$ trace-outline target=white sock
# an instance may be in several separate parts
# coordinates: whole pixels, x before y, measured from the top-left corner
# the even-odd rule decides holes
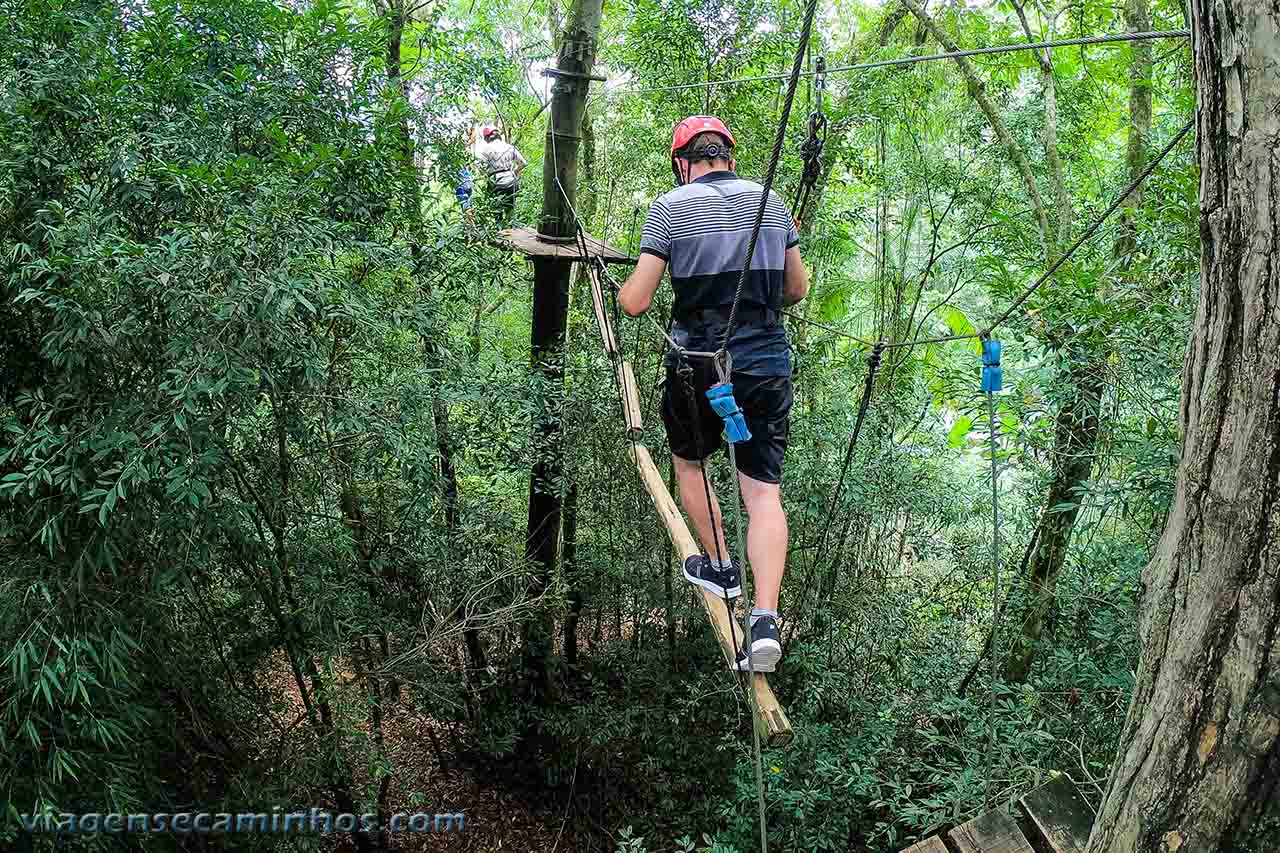
[[[750,616],[750,625],[753,626],[758,619],[767,616],[772,616],[776,622],[779,618],[779,612],[775,609],[771,609],[757,608],[753,607]]]
[[[728,569],[732,567],[732,562],[731,558],[722,561],[715,557],[711,557],[711,564],[713,568],[720,569]]]

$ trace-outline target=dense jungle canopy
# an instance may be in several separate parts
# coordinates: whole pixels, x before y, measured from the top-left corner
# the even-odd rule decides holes
[[[761,849],[758,797],[763,797],[770,851],[899,851],[1066,774],[1098,815],[1089,853],[1280,850],[1280,684],[1269,655],[1280,619],[1275,501],[1280,494],[1280,158],[1280,16],[1273,2],[822,0],[806,43],[798,44],[805,4],[788,0],[552,0],[5,0],[0,71],[0,848],[39,850],[475,850],[744,853]],[[562,191],[542,173],[568,147],[576,224],[631,257],[651,202],[672,188],[671,128],[688,114],[717,114],[734,129],[738,173],[759,180],[767,173],[799,45],[801,69],[774,186],[789,204],[799,193],[812,114],[827,125],[800,245],[813,288],[785,319],[797,372],[782,499],[792,531],[780,609],[785,659],[769,680],[794,737],[754,758],[750,698],[723,654],[630,455],[634,439],[672,476],[658,405],[667,344],[654,323],[621,315],[606,285],[603,310],[636,377],[643,429],[628,437],[614,362],[604,350],[585,263],[564,270],[563,304],[539,303],[534,261],[497,239],[501,205],[476,164],[476,127],[494,125],[528,160],[511,217],[534,229]],[[24,827],[31,815],[309,810],[378,815],[377,832],[53,835]],[[1159,31],[1164,37],[847,68],[980,47]],[[1004,380],[991,421],[980,385],[982,331],[1014,305],[999,329]],[[387,814],[465,813],[461,833],[388,833]],[[560,136],[547,134],[558,86],[587,92]],[[1152,163],[1150,174],[1076,251],[1067,250]],[[596,80],[545,73],[567,57],[586,62]],[[869,380],[870,343],[952,338],[887,349]],[[672,290],[664,285],[649,316],[666,325]],[[721,497],[733,494],[723,459],[709,469]],[[469,211],[459,202],[463,168],[475,176]]]

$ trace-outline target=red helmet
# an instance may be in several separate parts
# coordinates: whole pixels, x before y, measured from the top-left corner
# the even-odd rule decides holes
[[[736,140],[725,124],[719,119],[713,116],[696,115],[686,118],[675,127],[670,151],[673,156],[699,134],[706,132],[716,133],[724,138],[731,147],[736,145]]]
[[[500,132],[498,128],[492,125],[487,124],[481,127],[481,137],[487,141],[494,136],[498,136]]]

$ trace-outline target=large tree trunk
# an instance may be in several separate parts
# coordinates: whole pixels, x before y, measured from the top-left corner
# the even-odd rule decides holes
[[[1183,371],[1181,415],[1182,449],[1172,509],[1157,551],[1143,576],[1145,592],[1140,621],[1142,657],[1120,752],[1089,844],[1088,853],[1168,853],[1172,851],[1271,851],[1280,847],[1280,674],[1270,658],[1280,623],[1280,547],[1276,506],[1280,491],[1280,206],[1280,62],[1280,13],[1273,0],[1192,0],[1194,47],[1199,97],[1198,119],[1202,253],[1202,293]]]
[[[1004,667],[1004,679],[1013,682],[1024,682],[1033,665],[1038,643],[1055,598],[1057,580],[1065,561],[1069,544],[1091,474],[1100,430],[1100,410],[1103,387],[1101,367],[1092,348],[1088,344],[1064,352],[1066,397],[1055,419],[1053,477],[1044,504],[1040,533],[1027,573],[1027,585],[1020,631],[1016,634]]]
[[[459,489],[450,436],[449,410],[446,402],[438,392],[431,402],[433,419],[436,432],[437,455],[446,528],[446,538],[452,553],[457,553],[457,535],[459,527]],[[403,111],[397,129],[403,200],[413,233],[410,238],[415,277],[421,275],[421,196],[416,145],[410,128],[408,111]],[[411,104],[409,84],[402,71],[402,42],[404,30],[412,17],[403,0],[392,0],[379,8],[388,25],[386,68],[388,77],[405,104]],[[465,617],[459,608],[459,618],[464,625],[463,632],[471,668],[482,673],[486,666],[482,641],[476,629],[465,625]],[[424,360],[428,370],[438,370],[444,360],[442,348],[436,334],[423,335]],[[432,289],[428,278],[421,276],[423,294],[430,297]]]

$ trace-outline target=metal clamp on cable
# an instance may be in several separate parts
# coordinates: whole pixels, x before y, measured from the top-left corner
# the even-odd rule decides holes
[[[807,139],[799,149],[804,164],[792,211],[799,227],[805,221],[812,196],[822,171],[822,160],[827,132],[827,119],[823,110],[823,94],[825,87],[826,66],[824,57],[819,57],[816,62],[815,83],[816,109],[810,114]]]

